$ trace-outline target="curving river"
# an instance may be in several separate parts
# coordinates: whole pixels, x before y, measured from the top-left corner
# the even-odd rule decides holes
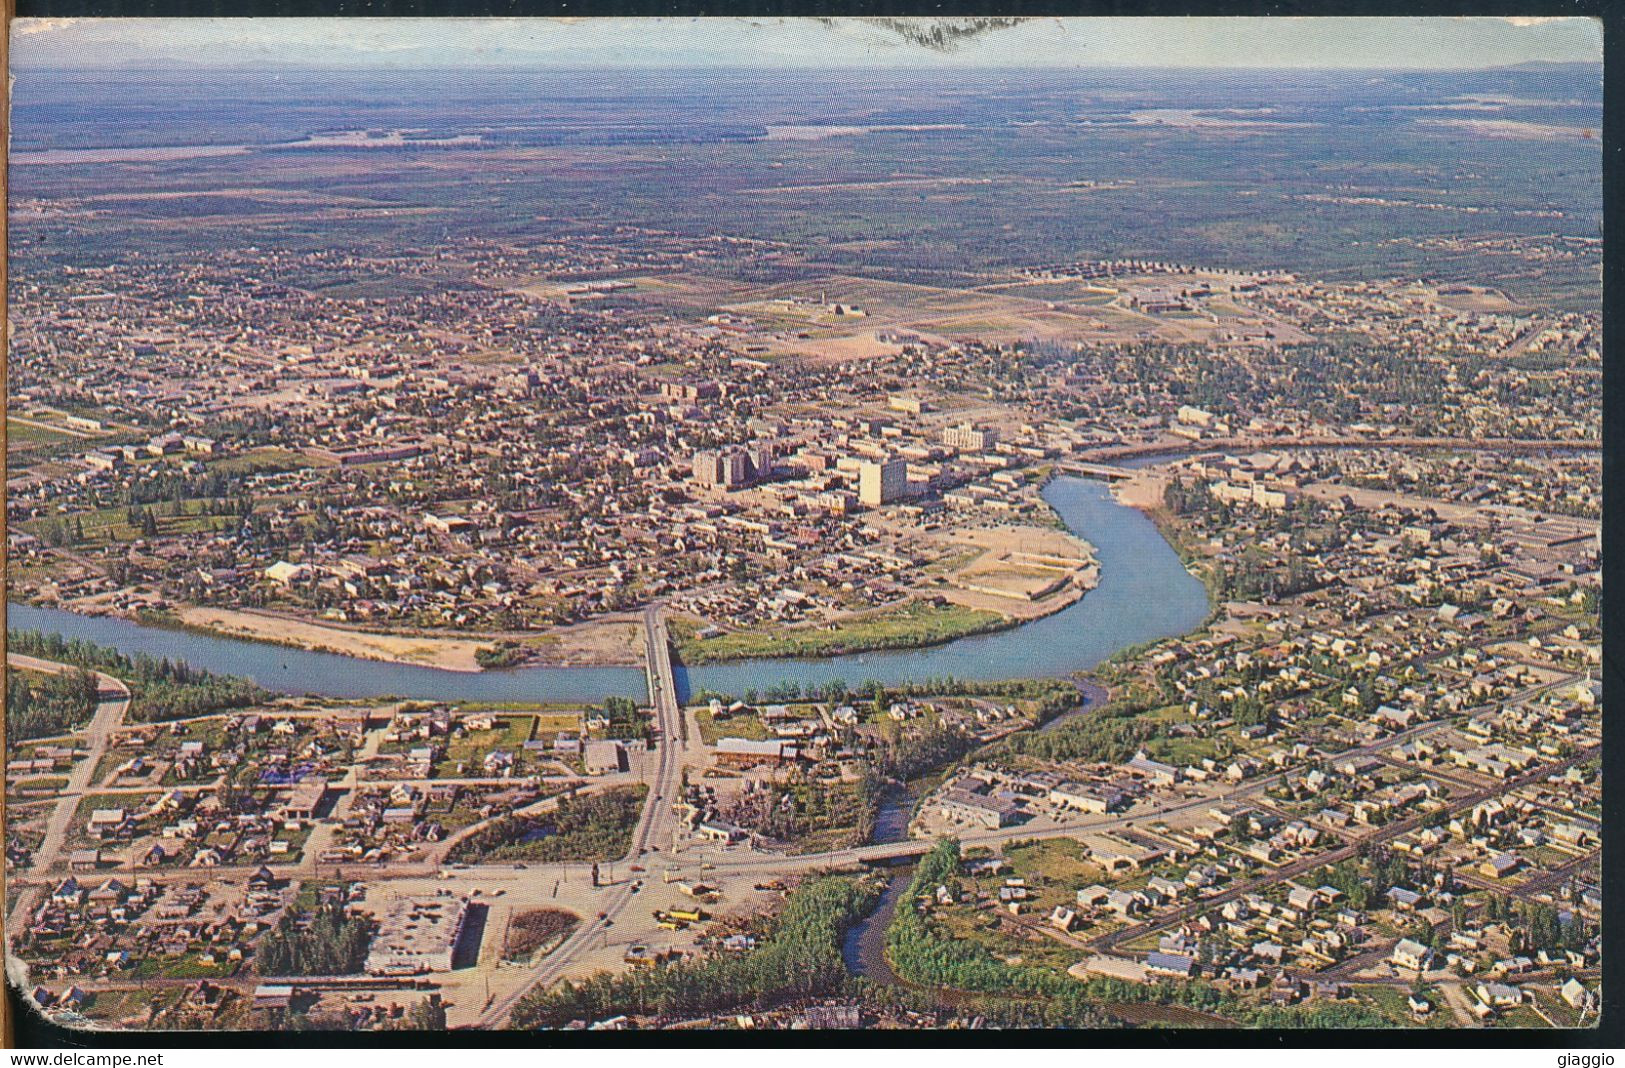
[[[888,684],[932,678],[989,679],[1062,676],[1092,667],[1124,648],[1190,631],[1201,623],[1209,610],[1205,586],[1187,571],[1170,545],[1145,515],[1113,500],[1104,482],[1068,477],[1051,480],[1043,495],[1072,532],[1094,545],[1100,568],[1100,584],[1077,602],[1056,614],[1009,629],[923,649],[856,654],[822,659],[763,659],[676,669],[677,686],[685,695],[703,689],[737,695],[787,682],[824,683],[839,679],[853,687],[869,679]],[[8,627],[59,633],[134,653],[179,659],[215,672],[248,676],[273,691],[347,698],[382,696],[441,701],[598,701],[610,695],[640,696],[647,688],[641,667],[531,667],[471,673],[389,663],[149,626],[121,618],[84,616],[58,609],[9,604]]]

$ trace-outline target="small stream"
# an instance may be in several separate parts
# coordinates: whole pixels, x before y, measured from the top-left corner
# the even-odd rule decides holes
[[[908,828],[917,798],[913,791],[894,784],[887,787],[877,812],[871,841],[878,844],[905,841],[908,836]]]
[[[879,902],[868,915],[849,928],[843,941],[842,954],[846,967],[851,974],[867,978],[876,983],[895,986],[905,985],[885,958],[886,931],[914,876],[914,865],[893,869]]]
[[[1085,680],[1077,682],[1080,700],[1078,706],[1056,716],[1038,728],[1038,733],[1048,733],[1095,710],[1105,703],[1109,696],[1109,690],[1095,682]]]

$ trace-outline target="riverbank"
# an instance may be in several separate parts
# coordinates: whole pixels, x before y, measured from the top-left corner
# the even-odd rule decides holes
[[[814,626],[758,628],[704,638],[698,637],[698,626],[690,621],[676,621],[669,627],[680,663],[691,666],[757,659],[789,659],[831,657],[878,651],[928,648],[973,635],[990,633],[1018,626],[1023,620],[993,612],[954,605],[939,606],[915,600],[902,607],[852,619],[829,629]]]
[[[1185,569],[1202,583],[1206,591],[1209,608],[1208,615],[1197,630],[1211,626],[1219,616],[1224,599],[1224,575],[1221,563],[1195,552],[1188,542],[1186,534],[1165,507],[1136,507],[1154,524],[1159,533],[1178,556]]]
[[[250,611],[186,606],[176,611],[181,623],[224,635],[361,658],[465,672],[486,670],[480,659],[481,650],[490,651],[511,642],[517,645],[520,655],[504,666],[580,667],[585,666],[640,666],[640,630],[634,622],[601,620],[519,637],[483,637],[459,638],[371,631],[302,620],[284,615]]]
[[[1073,558],[1034,556],[1040,563],[1032,565],[994,540],[966,539],[995,560],[980,560],[955,574],[950,585],[898,606],[853,615],[830,624],[754,628],[700,639],[698,622],[673,619],[671,631],[679,660],[686,665],[726,664],[749,660],[815,658],[934,648],[963,638],[1011,629],[1070,608],[1099,583],[1099,566],[1087,541],[1064,534],[1052,535],[1079,555]],[[119,611],[101,597],[66,603],[61,608],[86,615],[129,619],[145,625],[374,661],[465,673],[520,668],[635,667],[642,666],[642,627],[624,617],[598,619],[533,633],[456,637],[366,629],[267,610],[184,605],[162,610]]]
[[[63,609],[87,616],[125,619],[145,625],[203,636],[246,640],[266,645],[373,661],[469,674],[516,667],[641,667],[640,625],[626,620],[599,620],[535,634],[463,637],[377,631],[309,620],[269,611],[190,605],[161,610],[121,611],[93,599],[61,605]],[[501,663],[492,663],[492,653],[508,653]]]
[[[283,616],[264,615],[247,611],[185,605],[173,611],[171,618],[179,625],[198,632],[240,638],[320,652],[327,652],[379,661],[435,667],[450,671],[473,672],[481,670],[475,656],[487,643],[462,639],[431,638],[340,629]],[[148,615],[142,620],[164,625],[168,620]]]
[[[1045,617],[1068,607],[1099,583],[1100,574],[1094,545],[1066,529],[1059,513],[1046,500],[1047,514],[1060,529],[1025,524],[987,528],[973,527],[954,531],[945,541],[955,549],[972,555],[949,569],[935,585],[918,587],[913,592],[920,596],[937,595],[963,607],[991,611],[1023,621]]]
[[[740,695],[794,682],[804,687],[870,681],[889,687],[935,679],[982,680],[1065,677],[1093,668],[1122,649],[1191,632],[1211,610],[1205,590],[1144,513],[1116,502],[1099,480],[1056,478],[1044,488],[1045,499],[1067,523],[1068,530],[1094,547],[1100,584],[1071,605],[1046,617],[934,646],[845,656],[746,660],[676,669],[679,694],[703,692]],[[520,667],[479,672],[447,671],[417,663],[392,663],[140,623],[112,614],[88,615],[71,605],[53,609],[12,603],[8,625],[81,638],[128,653],[180,659],[222,674],[244,675],[275,691],[353,699],[392,695],[398,699],[442,701],[560,701],[593,703],[612,695],[642,697],[648,685],[638,657],[620,666]],[[481,637],[494,644],[502,634]]]
[[[724,664],[740,660],[817,658],[937,647],[962,638],[1007,630],[1060,613],[1076,604],[1100,583],[1100,569],[1092,544],[1070,532],[1020,526],[1008,529],[972,529],[955,533],[952,542],[973,556],[929,585],[910,589],[911,598],[899,605],[855,613],[828,622],[753,628],[702,638],[698,622],[674,619],[670,627],[679,660],[686,665]]]
[[[703,620],[672,619],[671,630],[679,660],[686,665],[724,665],[743,661],[809,659],[929,649],[969,637],[1009,630],[1066,611],[1100,584],[1101,569],[1094,545],[1078,534],[1046,496],[1044,506],[1055,527],[1026,524],[956,529],[944,534],[942,543],[960,552],[945,569],[902,591],[908,599],[898,605],[853,612],[825,622],[755,627],[700,639]],[[120,618],[208,637],[239,639],[285,648],[461,673],[531,668],[636,667],[643,665],[641,623],[625,614],[531,632],[480,632],[446,635],[420,630],[393,630],[316,618],[284,609],[238,608],[186,604],[160,609],[125,609],[119,605],[144,595],[157,600],[160,591],[134,588],[70,600],[59,607],[80,614]]]

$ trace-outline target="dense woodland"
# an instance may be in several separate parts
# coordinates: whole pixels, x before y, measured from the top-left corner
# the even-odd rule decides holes
[[[607,697],[602,706],[602,712],[609,721],[606,733],[610,738],[633,740],[647,740],[653,736],[653,727],[650,717],[642,712],[634,699],[622,696]]]
[[[1057,726],[1054,730],[1041,733],[1025,732],[1014,735],[999,744],[1007,753],[1027,755],[1050,761],[1072,761],[1120,763],[1129,760],[1148,741],[1159,736],[1162,729],[1159,724],[1139,717],[1153,706],[1145,702],[1124,698],[1110,701],[1095,713]]]
[[[295,909],[290,909],[261,942],[258,952],[258,972],[268,976],[321,976],[356,974],[362,971],[376,922],[368,916],[347,912],[342,905],[330,904],[321,907],[308,919]]]
[[[34,631],[13,630],[9,634],[9,651],[104,672],[123,680],[130,688],[131,698],[126,720],[139,723],[157,722],[196,717],[252,705],[270,698],[270,694],[248,679],[217,675],[180,661],[137,654],[133,659],[113,649],[80,640]]]
[[[51,674],[14,670],[7,673],[5,716],[6,737],[15,742],[64,734],[88,721],[95,711],[98,701],[98,680],[94,674],[83,668],[63,673]]]

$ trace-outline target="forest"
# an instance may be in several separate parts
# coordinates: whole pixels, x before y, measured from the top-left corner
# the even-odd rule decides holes
[[[262,941],[258,951],[257,963],[259,974],[269,976],[322,976],[356,974],[362,971],[375,925],[371,918],[346,911],[342,905],[328,904],[319,908],[308,919],[295,909],[289,909]]]
[[[89,720],[98,705],[98,679],[89,671],[82,668],[58,674],[14,670],[7,673],[5,716],[6,736],[12,743],[64,734]]]

